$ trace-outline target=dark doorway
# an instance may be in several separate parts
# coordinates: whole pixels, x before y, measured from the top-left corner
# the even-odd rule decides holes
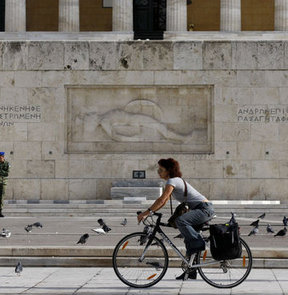
[[[0,0],[0,31],[5,31],[5,0]]]
[[[133,9],[134,39],[146,39],[163,40],[163,33],[166,29],[166,0],[134,0],[133,5]]]

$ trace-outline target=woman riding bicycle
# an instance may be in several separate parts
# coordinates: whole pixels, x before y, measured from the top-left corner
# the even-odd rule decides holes
[[[189,257],[194,253],[205,249],[205,242],[202,237],[193,227],[204,223],[211,219],[214,214],[213,206],[206,198],[188,183],[187,183],[181,178],[182,174],[180,170],[180,166],[178,162],[172,158],[162,159],[158,161],[159,168],[158,169],[158,173],[161,178],[167,181],[163,194],[153,203],[153,205],[144,212],[138,215],[138,222],[139,222],[148,216],[152,212],[157,211],[164,206],[171,196],[172,195],[178,202],[187,202],[190,210],[177,218],[176,221],[176,225],[183,236],[186,248],[186,256]],[[196,278],[196,269],[193,269],[193,272],[189,273],[189,278],[194,279]],[[184,279],[185,272],[176,278],[177,279]],[[187,187],[187,196],[185,196],[185,183]]]

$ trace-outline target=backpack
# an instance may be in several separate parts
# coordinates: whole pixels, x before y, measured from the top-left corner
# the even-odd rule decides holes
[[[242,246],[240,240],[240,234],[239,230],[238,223],[234,222],[236,223],[218,224],[210,225],[210,249],[212,257],[216,260],[226,260],[235,259],[241,257],[242,253]]]

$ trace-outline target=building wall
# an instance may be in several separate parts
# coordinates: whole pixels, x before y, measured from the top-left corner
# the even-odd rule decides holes
[[[274,0],[242,0],[242,31],[274,31]],[[27,0],[27,31],[58,31],[58,0]],[[187,25],[194,24],[194,31],[220,31],[220,0],[193,0],[191,5],[188,5],[188,14]],[[80,31],[112,31],[112,8],[102,8],[102,0],[80,0]]]
[[[288,73],[287,42],[261,40],[260,41],[226,41],[98,42],[94,41],[68,42],[5,41],[0,43],[0,121],[1,135],[0,150],[7,151],[7,158],[11,163],[11,172],[7,189],[7,199],[109,199],[111,184],[114,180],[131,179],[133,170],[146,170],[146,178],[158,179],[156,171],[158,158],[173,156],[180,162],[184,177],[210,199],[279,199],[287,203],[288,173],[288,116],[287,77]],[[146,90],[130,102],[114,109],[126,97],[125,92],[136,86]],[[142,146],[144,140],[150,137],[142,127],[148,124],[158,130],[156,140]],[[97,96],[93,99],[92,88],[105,87],[111,91],[101,99]],[[182,150],[183,141],[181,134],[188,140],[196,137],[192,142],[197,150]],[[156,143],[165,139],[171,146],[169,151],[161,152],[161,146]],[[140,134],[139,144],[129,150],[129,137],[134,138]],[[167,92],[169,97],[154,95],[154,91],[163,91],[163,87],[175,90]],[[107,142],[107,125],[112,122],[114,132]],[[197,137],[199,127],[208,132],[212,137]],[[176,121],[190,113],[194,114],[189,121]],[[100,122],[103,127],[95,138],[96,122]],[[121,150],[123,138],[111,137],[121,134],[126,142],[126,150]],[[135,113],[139,114],[136,129],[133,123]],[[93,124],[94,115],[100,113],[97,121]],[[95,142],[100,137],[105,146]],[[198,118],[204,124],[197,128]],[[179,91],[180,99],[172,91]],[[167,108],[161,106],[161,102],[167,103]],[[79,89],[71,94],[69,89]],[[168,133],[172,130],[174,135]]]

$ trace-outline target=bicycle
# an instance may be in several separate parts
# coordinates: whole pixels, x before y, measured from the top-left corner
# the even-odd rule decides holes
[[[171,227],[167,224],[161,222],[162,213],[155,213],[149,216],[142,222],[145,226],[144,232],[137,232],[127,235],[119,241],[114,250],[112,258],[113,267],[117,276],[122,282],[131,287],[138,288],[145,288],[153,286],[163,278],[168,268],[169,261],[167,250],[163,243],[155,234],[159,234],[163,240],[171,246],[171,247],[182,260],[182,268],[185,272],[188,269],[196,268],[204,281],[217,288],[232,288],[239,285],[246,279],[250,272],[252,267],[252,256],[250,248],[244,240],[240,237],[240,241],[242,248],[242,253],[241,257],[236,259],[219,261],[213,259],[210,253],[209,237],[203,237],[206,243],[206,250],[200,251],[192,255],[189,260],[184,256],[163,231],[160,226]],[[203,233],[209,230],[209,224],[201,224],[197,230]],[[155,222],[153,216],[158,216]],[[187,271],[186,278],[189,276]]]

